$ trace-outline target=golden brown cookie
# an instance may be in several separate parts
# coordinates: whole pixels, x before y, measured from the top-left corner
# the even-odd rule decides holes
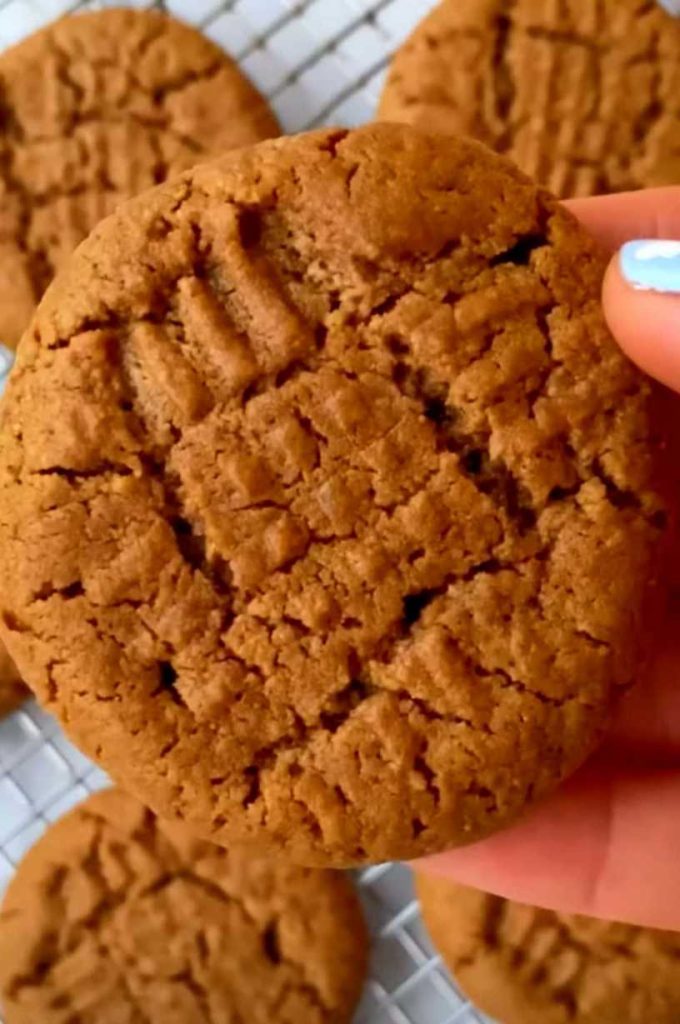
[[[481,1009],[503,1024],[674,1024],[680,1020],[680,934],[562,914],[520,904],[459,885],[447,879],[419,876],[416,884],[423,917],[436,947],[465,994]]]
[[[66,256],[117,203],[210,155],[276,135],[279,127],[261,96],[220,49],[196,31],[159,12],[122,9],[112,9],[65,17],[0,55],[0,341],[15,348],[41,294]]]
[[[361,991],[367,961],[367,937],[358,901],[347,878],[340,873],[293,867],[188,838],[183,828],[163,823],[122,791],[111,790],[92,797],[49,829],[20,865],[0,911],[0,997],[5,1024],[237,1024],[348,1024]]]
[[[421,23],[394,58],[380,105],[381,118],[407,122],[434,131],[468,133],[513,158],[524,171],[561,196],[596,194],[680,183],[680,20],[664,12],[654,0],[444,0]]]
[[[376,125],[352,132],[328,131],[267,143],[205,166],[124,206],[96,229],[49,290],[25,339],[0,412],[0,629],[27,680],[85,750],[163,816],[185,818],[209,838],[267,843],[293,859],[332,865],[410,857],[476,839],[507,823],[580,764],[600,736],[616,694],[631,684],[664,513],[651,482],[656,449],[648,418],[650,385],[623,356],[605,328],[598,297],[606,259],[573,218],[506,161],[475,142],[428,136],[405,126]]]
[[[29,692],[4,645],[0,641],[0,719],[14,711],[23,702],[29,698]]]

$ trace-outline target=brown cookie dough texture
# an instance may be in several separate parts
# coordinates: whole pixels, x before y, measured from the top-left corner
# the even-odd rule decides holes
[[[347,878],[340,873],[292,867],[189,838],[182,826],[163,824],[130,797],[115,789],[92,797],[47,832],[20,865],[0,911],[0,998],[5,1024],[231,1024],[348,1024],[362,987],[366,967],[367,938],[358,901]]]
[[[260,95],[222,51],[196,31],[159,12],[111,9],[64,18],[0,55],[0,340],[14,348],[28,323],[36,303],[58,267],[101,218],[110,213],[120,201],[213,154],[279,134],[277,123]]]
[[[216,841],[264,841],[302,862],[340,864],[413,856],[479,838],[508,822],[577,766],[599,738],[614,697],[635,675],[641,609],[664,516],[651,484],[653,444],[648,417],[649,386],[607,334],[598,303],[604,258],[571,217],[505,161],[476,143],[431,137],[405,126],[377,125],[353,132],[328,131],[266,144],[222,158],[127,204],[97,228],[47,293],[22,345],[0,414],[0,571],[5,581],[0,627],[11,652],[37,693],[86,751],[163,816],[179,816]]]
[[[0,719],[11,713],[23,702],[29,698],[29,692],[4,645],[0,641]]]
[[[379,109],[384,120],[405,121],[434,131],[469,133],[517,162],[521,169],[559,195],[589,195],[679,183],[680,179],[680,21],[664,12],[654,0],[443,0],[418,27],[394,58]]]
[[[680,934],[552,912],[502,899],[446,880],[422,876],[417,879],[417,891],[425,923],[438,950],[465,994],[481,1009],[503,1024],[674,1024],[680,1019]]]

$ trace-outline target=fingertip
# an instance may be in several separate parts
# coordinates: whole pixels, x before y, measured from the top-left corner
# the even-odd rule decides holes
[[[531,809],[519,823],[478,843],[429,857],[415,865],[418,871],[453,879],[460,883],[523,902],[575,912],[592,912],[593,881],[601,871],[603,860],[607,853],[610,817],[611,785],[608,777],[584,769],[550,798]]]
[[[536,806],[520,823],[477,844],[418,862],[416,870],[450,878],[460,883],[527,904],[657,928],[680,929],[680,874],[677,867],[677,852],[680,847],[680,820],[676,812],[680,801],[680,772],[676,770],[626,771],[603,760],[579,772],[548,800]]]
[[[624,276],[621,251],[611,261],[605,277],[603,289],[603,303],[605,315],[611,331],[624,352],[644,371],[674,390],[680,392],[680,294],[660,292],[636,286]]]

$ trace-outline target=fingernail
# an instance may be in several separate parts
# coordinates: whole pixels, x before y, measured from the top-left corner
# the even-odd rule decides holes
[[[662,240],[637,240],[626,243],[620,250],[620,267],[623,275],[630,285],[637,289],[669,293],[680,294],[680,241]]]
[[[7,380],[14,358],[14,354],[0,343],[0,396],[4,391]]]
[[[673,15],[680,16],[680,0],[658,0],[659,4],[668,12]]]

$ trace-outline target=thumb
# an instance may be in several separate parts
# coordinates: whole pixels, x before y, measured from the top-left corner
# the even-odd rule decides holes
[[[605,280],[603,298],[605,314],[613,334],[627,355],[645,371],[675,391],[680,393],[680,241],[650,240],[628,241],[611,262]]]

